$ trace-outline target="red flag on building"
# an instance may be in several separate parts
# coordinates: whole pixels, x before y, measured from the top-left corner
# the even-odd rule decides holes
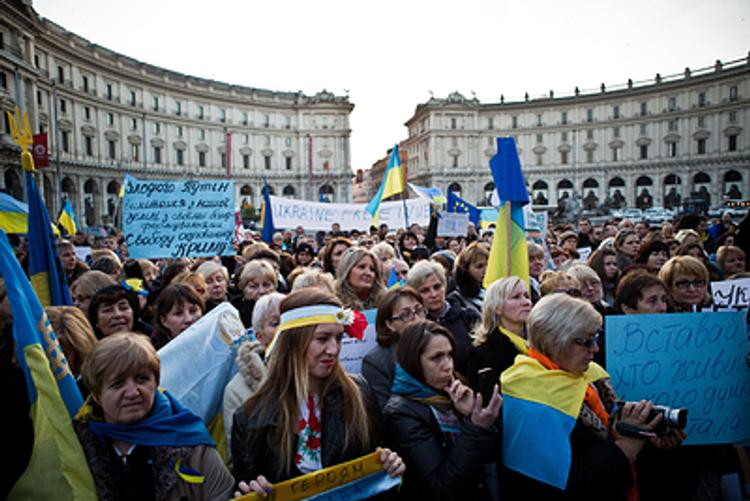
[[[49,163],[48,158],[48,150],[47,131],[33,136],[33,146],[32,153],[34,160],[35,167],[40,168],[48,167]]]

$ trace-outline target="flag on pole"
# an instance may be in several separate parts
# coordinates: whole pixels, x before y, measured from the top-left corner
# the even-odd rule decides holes
[[[481,211],[475,206],[467,202],[451,191],[448,191],[447,204],[447,212],[452,213],[469,213],[469,220],[474,224],[477,229],[480,225],[480,217]]]
[[[383,181],[378,191],[370,202],[367,204],[366,209],[372,216],[372,225],[377,226],[381,201],[404,191],[404,183],[398,146],[394,144],[389,161],[384,173]]]
[[[80,225],[75,214],[71,203],[69,199],[66,199],[64,206],[62,210],[58,219],[59,224],[64,228],[69,235],[75,235],[78,231],[80,229]]]
[[[12,327],[18,363],[25,373],[34,430],[34,443],[30,463],[9,494],[8,499],[78,499],[97,499],[94,484],[85,456],[72,426],[72,419],[83,403],[79,390],[69,368],[63,352],[37,297],[31,287],[12,250],[5,233],[0,231],[0,273],[4,279],[13,316]]]
[[[5,193],[0,193],[0,228],[7,233],[27,233],[28,229],[28,205],[15,199],[11,196]]]
[[[490,161],[490,168],[501,203],[498,214],[488,265],[483,284],[486,288],[495,281],[506,276],[518,276],[529,285],[529,271],[523,207],[529,203],[528,195],[514,139],[510,137],[497,138],[497,153]]]
[[[263,201],[261,211],[261,218],[262,228],[261,239],[268,244],[272,243],[273,237],[275,230],[273,222],[273,218],[270,197],[270,188],[267,183],[265,178],[263,178],[263,183],[264,185],[262,189],[263,195]]]
[[[434,203],[441,204],[446,203],[446,197],[439,188],[435,187],[424,187],[415,185],[411,183],[408,183],[408,186],[412,188],[417,195],[421,198],[428,200]]]

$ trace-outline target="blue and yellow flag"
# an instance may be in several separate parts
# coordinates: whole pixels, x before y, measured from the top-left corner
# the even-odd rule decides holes
[[[28,229],[28,205],[15,199],[11,195],[4,193],[0,193],[0,228],[7,233],[27,233]]]
[[[64,228],[69,235],[74,235],[78,232],[81,227],[73,210],[70,200],[66,199],[64,206],[62,210],[58,219],[58,223]]]
[[[478,228],[480,224],[480,217],[481,211],[475,206],[464,200],[453,192],[448,190],[447,205],[447,212],[452,213],[469,213],[469,220]]]
[[[387,287],[389,289],[396,289],[405,286],[405,280],[403,279],[399,280],[397,275],[395,266],[392,264],[390,271]]]
[[[261,215],[260,219],[262,225],[261,240],[271,245],[275,229],[273,222],[273,217],[270,196],[270,189],[264,177],[263,179],[263,186],[262,190],[263,196],[263,200],[261,210]]]
[[[4,232],[0,232],[0,273],[4,279],[13,316],[13,333],[18,361],[25,374],[26,378],[34,430],[34,446],[29,466],[10,492],[8,499],[97,499],[94,484],[85,456],[72,426],[72,418],[82,405],[82,399],[61,348],[41,305],[14,254]]]
[[[566,490],[572,459],[570,437],[582,407],[588,385],[600,379],[609,377],[605,370],[593,362],[582,376],[562,370],[548,370],[539,361],[524,355],[517,355],[514,365],[501,374],[501,385],[503,396],[502,419],[503,427],[502,434],[503,461],[506,467],[529,477],[561,489]]]
[[[381,201],[404,191],[404,182],[398,145],[394,145],[389,161],[384,173],[383,181],[378,191],[373,198],[367,205],[365,209],[372,215],[372,225],[377,226],[379,218],[379,214]]]
[[[40,195],[33,174],[27,171],[25,175],[29,209],[28,241],[29,245],[29,274],[34,289],[43,306],[50,306],[71,305],[72,303],[64,272],[55,245],[48,214]]]
[[[487,289],[494,281],[507,276],[519,276],[529,287],[529,270],[523,207],[530,202],[514,139],[511,137],[497,138],[497,153],[490,161],[490,167],[501,203],[483,285]]]

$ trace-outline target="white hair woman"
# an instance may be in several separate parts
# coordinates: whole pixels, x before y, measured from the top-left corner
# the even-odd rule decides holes
[[[532,304],[527,286],[519,277],[511,276],[495,281],[486,291],[481,323],[476,328],[473,335],[473,345],[469,352],[466,375],[470,385],[475,391],[479,389],[478,372],[483,369],[490,367],[493,381],[498,381],[502,372],[512,365],[516,356],[527,353],[526,330],[525,323],[532,308]]]
[[[219,304],[228,301],[228,291],[229,275],[227,269],[220,263],[216,261],[210,260],[204,262],[196,268],[197,273],[201,274],[205,280],[207,292],[206,309],[206,313]]]
[[[633,465],[647,440],[611,433],[611,419],[649,431],[661,421],[660,415],[649,420],[652,404],[647,401],[624,403],[620,402],[605,371],[591,360],[597,351],[602,319],[589,302],[565,294],[553,293],[542,298],[533,309],[527,321],[530,347],[528,354],[518,356],[515,363],[502,374],[503,410],[503,469],[499,487],[510,494],[521,492],[530,499],[626,499],[634,484]],[[662,446],[675,445],[663,438],[654,441]]]

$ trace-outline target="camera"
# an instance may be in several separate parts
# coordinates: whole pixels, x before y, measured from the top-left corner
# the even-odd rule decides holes
[[[663,436],[669,434],[675,429],[684,429],[687,424],[688,409],[684,408],[674,409],[667,406],[654,405],[649,415],[648,420],[649,422],[654,419],[657,415],[662,414],[662,421],[652,430],[658,436]]]

